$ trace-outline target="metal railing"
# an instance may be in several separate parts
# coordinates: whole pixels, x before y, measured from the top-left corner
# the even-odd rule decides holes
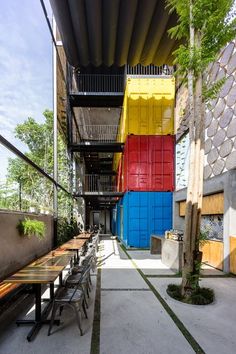
[[[126,72],[127,76],[166,76],[173,75],[174,71],[174,68],[166,65],[158,66],[151,64],[147,66],[143,66],[140,64],[137,65],[133,67],[128,65],[127,64]]]
[[[119,126],[117,125],[78,125],[79,133],[75,133],[73,137],[74,144],[75,143],[79,141],[79,138],[81,142],[91,141],[102,142],[114,142],[118,141],[119,136],[118,132]]]
[[[124,75],[114,75],[92,74],[80,74],[78,73],[74,75],[76,75],[77,89],[77,93],[90,94],[98,94],[102,93],[111,94],[118,94],[123,93],[124,89]]]
[[[116,185],[114,176],[103,175],[91,174],[86,174],[84,177],[84,186],[83,191],[86,192],[116,192]]]

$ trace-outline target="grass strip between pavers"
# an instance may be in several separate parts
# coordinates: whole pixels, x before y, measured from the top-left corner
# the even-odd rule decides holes
[[[101,291],[151,291],[151,289],[145,288],[101,288]]]
[[[144,277],[151,278],[180,278],[182,277],[178,274],[158,274],[160,275],[156,274],[148,274],[142,273],[146,276]]]
[[[123,245],[122,244],[120,245],[122,249],[126,254],[131,261],[136,270],[137,270],[143,279],[152,291],[155,296],[159,301],[169,315],[181,332],[191,346],[195,352],[196,353],[201,354],[205,354],[204,350],[201,347],[187,329],[183,323],[177,316],[170,307],[160,294],[148,279],[147,277],[141,270],[129,254]]]
[[[100,352],[100,328],[101,308],[101,268],[99,265],[97,268],[97,273],[96,292],[95,297],[94,314],[93,325],[91,339],[91,345],[90,354],[99,354]],[[101,258],[101,251],[99,247],[99,250],[98,265]]]

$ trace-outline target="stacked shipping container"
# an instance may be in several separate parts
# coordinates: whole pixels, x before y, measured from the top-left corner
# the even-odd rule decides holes
[[[117,190],[125,192],[123,199],[116,206],[116,223],[115,231],[124,244],[131,247],[149,247],[151,233],[163,235],[166,230],[172,227],[172,192],[174,188],[174,152],[175,140],[173,135],[174,123],[173,117],[175,84],[173,78],[154,78],[144,79],[130,78],[127,82],[121,119],[119,135],[120,141],[125,142],[124,153],[121,158],[117,155],[114,159],[114,166],[117,170]]]
[[[174,152],[174,140],[173,136],[134,136],[132,135],[127,138],[124,151],[123,164],[123,182],[122,187],[123,191],[173,191],[174,187],[174,158],[173,160]]]

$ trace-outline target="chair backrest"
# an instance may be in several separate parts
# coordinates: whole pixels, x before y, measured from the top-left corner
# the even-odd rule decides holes
[[[85,269],[81,274],[81,276],[78,282],[75,287],[73,292],[69,300],[69,302],[71,302],[76,292],[81,285],[82,283],[89,273],[92,266],[91,264],[88,264]]]

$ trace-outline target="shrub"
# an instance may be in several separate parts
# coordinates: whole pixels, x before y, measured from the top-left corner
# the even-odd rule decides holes
[[[214,292],[212,289],[199,287],[193,291],[191,295],[186,298],[182,296],[181,291],[181,286],[176,284],[169,284],[166,290],[169,296],[179,301],[195,305],[206,305],[212,303],[214,300]]]
[[[42,221],[41,221],[34,219],[25,218],[24,220],[20,220],[17,226],[17,228],[21,236],[26,236],[29,238],[33,236],[35,236],[40,240],[44,239],[46,235],[46,230],[45,223]]]

